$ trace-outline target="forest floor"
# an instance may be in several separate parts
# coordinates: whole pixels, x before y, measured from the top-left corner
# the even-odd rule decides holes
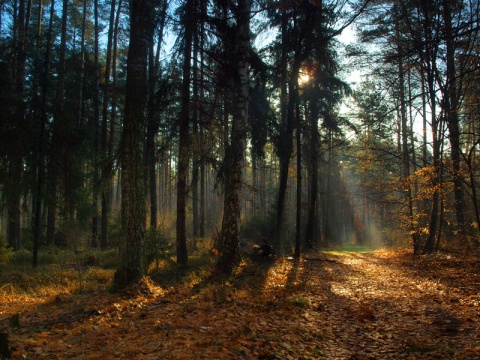
[[[480,260],[443,255],[414,257],[408,253],[383,250],[374,252],[324,252],[308,254],[299,261],[289,258],[272,261],[245,261],[233,277],[222,281],[212,279],[202,273],[177,272],[174,280],[163,281],[162,275],[153,275],[125,292],[112,293],[107,290],[111,273],[104,273],[94,288],[89,288],[85,277],[82,290],[55,294],[53,290],[42,295],[37,288],[35,297],[14,293],[16,278],[12,272],[12,283],[0,283],[0,328],[8,331],[12,359],[325,359],[480,359]],[[100,282],[105,284],[104,290],[99,287]]]

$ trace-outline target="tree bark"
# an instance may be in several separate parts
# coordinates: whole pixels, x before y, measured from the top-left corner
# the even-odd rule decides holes
[[[318,105],[316,99],[312,97],[310,104],[309,114],[310,122],[310,149],[308,167],[307,166],[308,174],[309,193],[306,231],[305,236],[307,249],[312,249],[315,241],[315,232],[317,220],[317,214],[318,182],[318,146],[319,142],[318,123]]]
[[[296,258],[300,258],[301,252],[301,214],[302,204],[301,206],[302,198],[302,172],[301,131],[301,124],[299,106],[298,101],[297,103],[295,117],[296,115],[296,134],[297,168],[296,170],[297,174],[296,203],[296,229],[295,248],[294,255]]]
[[[14,145],[8,151],[8,178],[6,182],[7,188],[5,192],[6,196],[7,214],[8,218],[7,227],[7,237],[9,246],[18,251],[21,246],[20,231],[21,211],[20,207],[21,191],[21,180],[23,172],[23,158],[24,154],[22,136],[22,131],[25,127],[24,90],[24,86],[26,54],[26,43],[28,28],[28,12],[26,8],[25,0],[20,0],[18,4],[18,12],[16,18],[14,15],[14,43],[16,47],[15,78],[15,115],[12,134],[15,138]]]
[[[101,198],[101,230],[100,247],[102,250],[106,250],[108,246],[108,219],[110,214],[111,202],[111,187],[112,167],[108,158],[109,153],[108,148],[108,129],[110,94],[110,84],[113,42],[115,18],[116,2],[115,0],[111,0],[108,31],[107,38],[106,59],[104,76],[104,80],[102,110],[101,137],[101,156],[103,167],[102,165]]]
[[[36,196],[35,197],[33,227],[34,245],[37,249],[34,255],[33,263],[36,265],[38,261],[38,246],[41,242],[42,230],[42,206],[44,199],[45,167],[45,159],[46,127],[47,120],[46,109],[46,104],[48,84],[48,76],[50,68],[50,54],[51,32],[52,30],[50,25],[47,35],[47,44],[45,52],[45,62],[40,83],[41,93],[39,103],[39,120],[37,155],[37,169],[35,189]],[[43,16],[42,7],[42,0],[39,3],[39,11],[37,31],[37,47],[36,52],[38,58],[40,57],[40,42]],[[38,69],[40,69],[40,59],[38,60]],[[52,25],[52,20],[49,24]]]
[[[147,59],[149,32],[153,10],[153,1],[145,0],[131,0],[129,4],[130,16],[130,33],[127,63],[127,77],[124,120],[121,143],[120,159],[122,175],[122,196],[121,207],[122,229],[123,238],[120,247],[119,257],[120,261],[115,276],[114,283],[116,288],[122,288],[129,284],[138,280],[146,274],[144,255],[144,243],[146,215],[144,169],[143,155],[145,123],[145,109],[146,105],[145,96],[147,89]]]
[[[57,192],[60,173],[60,160],[65,150],[65,146],[63,142],[66,129],[66,121],[64,109],[65,101],[65,96],[66,46],[67,34],[66,30],[67,26],[68,4],[68,0],[63,0],[62,4],[61,37],[59,52],[59,57],[58,72],[54,108],[54,122],[52,126],[52,141],[51,152],[48,175],[48,203],[47,226],[47,243],[50,245],[55,245],[55,237],[57,213],[57,206],[58,196]]]
[[[191,141],[189,132],[190,114],[190,105],[191,101],[190,97],[192,46],[194,24],[192,11],[193,4],[193,0],[188,0],[185,7],[184,23],[185,27],[183,70],[182,96],[182,100],[179,124],[179,151],[177,177],[177,212],[176,233],[177,263],[183,266],[187,264],[188,259],[186,229],[186,218],[187,182]]]
[[[446,50],[446,74],[444,99],[445,109],[445,117],[449,131],[449,136],[451,148],[451,155],[453,175],[453,182],[455,202],[455,208],[457,224],[457,234],[461,237],[465,237],[467,228],[466,223],[464,193],[463,185],[464,179],[461,172],[461,166],[460,129],[458,112],[460,103],[457,89],[457,85],[460,79],[457,80],[454,35],[452,23],[451,3],[447,0],[442,0],[443,6],[444,27]]]
[[[230,273],[240,261],[240,215],[241,211],[242,173],[245,160],[244,156],[246,137],[246,128],[248,116],[249,77],[250,27],[251,5],[250,0],[238,0],[236,10],[234,14],[236,19],[236,39],[235,57],[237,75],[234,79],[235,88],[233,112],[234,120],[232,125],[230,141],[226,148],[224,161],[225,181],[224,214],[223,212],[222,229],[218,245],[219,257],[217,264],[217,270],[222,273]]]
[[[99,68],[99,23],[98,0],[94,0],[93,7],[94,5],[94,69],[93,104],[93,108],[94,148],[93,164],[94,168],[92,196],[93,197],[92,204],[92,218],[91,241],[92,247],[99,247],[98,234],[98,198],[101,190],[99,186],[100,180],[100,170],[98,164],[100,151],[99,138],[99,121],[100,117],[99,90],[99,81],[100,77]]]

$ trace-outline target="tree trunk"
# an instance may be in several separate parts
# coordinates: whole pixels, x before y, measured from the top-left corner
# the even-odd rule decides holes
[[[109,114],[108,112],[110,100],[110,81],[112,57],[112,52],[114,31],[116,3],[116,0],[111,0],[108,31],[107,38],[106,59],[104,76],[104,80],[102,110],[101,137],[101,158],[103,166],[102,165],[101,198],[101,231],[100,246],[102,250],[106,250],[108,246],[108,219],[110,214],[111,198],[111,187],[112,167],[108,158],[108,126]]]
[[[153,1],[143,0],[133,0],[129,2],[130,17],[130,34],[127,64],[127,76],[124,120],[121,143],[120,159],[122,175],[122,180],[121,184],[122,190],[121,213],[123,238],[119,250],[119,263],[115,276],[114,283],[116,288],[122,288],[129,284],[138,280],[146,274],[144,255],[144,244],[146,215],[144,169],[143,155],[145,123],[145,95],[147,91],[147,74],[148,32],[151,27],[152,16],[154,8]]]
[[[94,116],[93,117],[94,139],[94,156],[93,163],[94,170],[92,196],[93,197],[92,204],[92,222],[91,241],[92,247],[99,247],[98,234],[98,198],[101,190],[99,186],[100,180],[99,157],[100,153],[99,138],[99,120],[100,116],[99,91],[99,81],[100,77],[99,68],[99,23],[98,0],[94,0],[93,7],[94,5],[94,74],[93,105]]]
[[[198,28],[195,28],[193,39],[193,102],[192,121],[193,125],[192,134],[192,148],[193,152],[192,155],[193,159],[192,164],[192,179],[191,183],[192,193],[192,219],[193,241],[193,247],[196,248],[196,242],[199,235],[199,174],[200,158],[201,154],[200,150],[199,127],[199,108],[200,104],[199,99],[199,84],[200,80],[199,67],[199,62],[198,58],[199,54],[199,40]],[[195,0],[193,6],[196,8]]]
[[[419,235],[416,229],[415,224],[412,191],[410,176],[410,160],[408,146],[408,137],[409,133],[407,127],[407,112],[406,105],[405,82],[405,74],[403,62],[401,58],[398,65],[399,77],[400,122],[402,141],[402,158],[403,168],[402,175],[405,186],[405,195],[408,206],[408,211],[407,215],[409,223],[408,226],[410,232],[415,254],[418,250],[419,244]]]
[[[54,109],[54,122],[52,126],[51,154],[48,172],[48,203],[47,226],[47,243],[52,246],[55,245],[55,238],[58,196],[57,191],[60,172],[60,160],[65,150],[65,146],[63,142],[66,129],[66,123],[64,108],[65,86],[65,73],[66,65],[65,61],[66,55],[66,45],[67,35],[66,30],[67,26],[68,0],[63,0],[62,7],[61,34],[61,39],[59,53],[59,58],[58,71]]]
[[[168,3],[164,0],[162,4],[161,12],[159,21],[158,48],[157,53],[154,55],[154,30],[150,33],[149,46],[148,89],[147,120],[147,133],[145,154],[146,164],[146,168],[148,175],[150,207],[150,227],[156,230],[158,219],[157,183],[156,168],[157,160],[155,155],[156,145],[155,139],[159,128],[160,123],[158,119],[158,108],[156,102],[156,84],[159,74],[159,65],[158,56],[163,39],[163,33],[166,20],[166,14]]]
[[[310,147],[309,160],[307,168],[308,172],[308,180],[309,192],[307,220],[306,232],[305,236],[307,249],[312,249],[315,241],[315,232],[317,220],[316,212],[317,208],[318,188],[318,145],[319,141],[318,124],[318,105],[316,99],[312,97],[310,101],[310,116],[309,114],[310,122]]]
[[[206,172],[205,159],[205,148],[204,141],[205,137],[204,128],[205,118],[204,111],[201,111],[199,115],[199,123],[200,121],[199,134],[200,170],[200,185],[198,225],[199,237],[204,238],[205,236],[205,227],[206,193],[206,177],[205,170]],[[205,97],[205,85],[203,81],[203,75],[205,71],[204,57],[205,33],[205,21],[207,17],[207,0],[200,0],[200,10],[199,33],[200,66],[200,90],[199,101],[203,104]]]
[[[230,273],[240,260],[240,251],[239,247],[242,180],[242,173],[245,160],[244,156],[246,137],[246,128],[248,116],[249,76],[250,28],[251,4],[250,0],[238,0],[235,15],[237,21],[236,30],[236,46],[235,57],[237,75],[234,80],[235,88],[233,111],[234,119],[231,132],[231,138],[225,152],[224,166],[225,184],[224,210],[222,224],[222,229],[218,245],[219,255],[217,270],[222,273]]]
[[[279,153],[280,172],[279,187],[277,203],[277,216],[275,236],[277,251],[280,255],[284,253],[283,233],[286,193],[288,181],[288,171],[293,150],[293,143],[294,117],[295,109],[298,98],[298,78],[300,67],[300,63],[296,61],[291,74],[289,84],[289,91],[286,122],[280,131],[280,141],[278,153]]]
[[[117,116],[118,90],[117,92],[118,83],[117,68],[119,23],[122,15],[122,9],[123,1],[119,0],[115,22],[113,39],[112,70],[112,91],[111,102],[110,123],[108,147],[108,157],[111,158],[114,154],[114,139]],[[115,209],[119,208],[117,204],[119,197],[114,195],[115,191],[115,174],[112,174],[111,198],[110,202],[111,208]],[[117,192],[120,188],[119,180],[120,176],[117,176]]]
[[[278,196],[277,203],[276,224],[274,238],[277,253],[283,253],[283,238],[282,229],[284,213],[286,191],[288,179],[288,171],[289,161],[292,150],[292,136],[293,126],[289,117],[289,105],[287,89],[288,85],[288,54],[287,50],[288,42],[288,34],[287,30],[288,22],[288,15],[285,10],[281,16],[281,39],[282,43],[281,64],[281,87],[280,100],[281,122],[279,147],[278,151],[280,167]]]
[[[457,232],[459,237],[466,237],[466,222],[463,184],[464,180],[461,171],[461,166],[460,129],[458,113],[460,103],[457,90],[457,84],[462,79],[457,79],[454,36],[452,25],[451,3],[447,0],[443,0],[443,6],[444,26],[446,49],[446,72],[444,101],[445,107],[445,117],[449,131],[449,136],[451,148],[451,156],[453,171],[453,180],[455,203],[455,208],[457,223]]]
[[[149,51],[148,59],[149,63],[148,70],[148,88],[147,123],[146,146],[145,150],[146,170],[146,177],[149,190],[150,212],[150,228],[155,230],[157,226],[157,219],[158,209],[157,202],[156,165],[157,161],[155,153],[155,139],[158,128],[156,117],[155,84],[157,75],[154,63],[155,63],[154,48],[154,31],[150,35],[148,53]],[[162,42],[158,42],[159,46]]]
[[[35,198],[33,220],[33,226],[34,246],[37,250],[33,255],[33,263],[35,267],[38,262],[38,250],[42,235],[42,206],[44,199],[45,167],[44,161],[45,159],[46,125],[47,121],[46,110],[46,102],[48,77],[50,66],[50,54],[51,32],[51,26],[48,30],[44,69],[42,73],[43,75],[40,82],[41,92],[39,103],[40,117],[38,133],[37,160],[37,169],[35,189]],[[39,3],[39,14],[38,18],[36,52],[38,60],[38,70],[40,70],[40,42],[43,16],[42,7],[42,0]]]
[[[28,19],[25,0],[20,0],[18,4],[18,12],[15,18],[14,29],[14,43],[16,47],[15,80],[15,114],[12,134],[15,139],[11,144],[15,144],[8,151],[8,177],[6,182],[7,188],[5,192],[8,218],[7,227],[7,237],[9,246],[18,251],[21,246],[20,231],[21,209],[20,210],[21,190],[21,180],[23,172],[23,143],[21,130],[25,128],[24,89],[26,52],[25,48],[28,28]]]
[[[83,95],[85,75],[85,38],[86,32],[87,10],[87,0],[83,0],[82,17],[81,43],[80,60],[80,75],[79,73],[80,78],[78,92],[78,103],[77,124],[79,127],[83,127]]]
[[[301,132],[300,115],[297,106],[296,119],[296,140],[297,162],[297,173],[296,204],[296,231],[295,246],[294,257],[299,258],[301,254],[301,227],[302,189],[302,185],[301,150]]]
[[[423,249],[425,253],[431,253],[434,251],[435,239],[437,232],[438,219],[439,199],[440,194],[438,188],[440,173],[440,168],[441,164],[440,157],[440,139],[441,127],[438,122],[437,118],[436,109],[435,91],[433,83],[433,71],[429,76],[428,82],[430,99],[432,111],[431,114],[432,143],[433,153],[433,171],[431,185],[433,189],[431,207],[430,211],[428,229],[429,227],[428,235]]]
[[[186,215],[187,181],[190,153],[190,146],[191,144],[189,131],[190,105],[191,64],[192,54],[191,56],[194,25],[192,9],[193,5],[193,0],[188,0],[185,9],[184,21],[185,29],[182,92],[182,100],[179,125],[179,151],[177,177],[177,211],[176,234],[177,258],[177,263],[183,266],[187,264],[188,258],[186,232]]]

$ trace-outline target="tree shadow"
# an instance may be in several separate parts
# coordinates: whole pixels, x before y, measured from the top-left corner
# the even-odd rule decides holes
[[[379,358],[377,351],[381,351],[385,354],[396,354],[400,357],[417,356],[424,358],[437,358],[439,353],[448,358],[453,358],[452,353],[460,354],[457,349],[465,347],[474,326],[465,323],[457,308],[448,304],[437,304],[438,300],[428,292],[421,294],[416,293],[415,278],[411,277],[412,273],[400,271],[398,280],[389,275],[388,282],[383,281],[381,271],[376,273],[370,269],[386,270],[392,265],[386,260],[377,258],[370,254],[352,253],[346,258],[340,255],[331,254],[305,258],[301,269],[292,269],[292,278],[298,274],[300,281],[308,283],[315,278],[322,290],[316,295],[312,295],[307,313],[311,313],[329,324],[322,340],[328,345],[324,349],[326,357],[357,359]],[[356,266],[358,261],[368,261],[378,266],[368,269]],[[315,290],[310,286],[306,286],[313,294]],[[309,327],[305,324],[305,331],[309,331]]]
[[[240,267],[234,277],[235,286],[240,290],[245,290],[252,296],[263,292],[267,283],[269,271],[274,267],[276,263],[275,259],[267,259],[252,257],[245,257],[243,261],[243,266]]]

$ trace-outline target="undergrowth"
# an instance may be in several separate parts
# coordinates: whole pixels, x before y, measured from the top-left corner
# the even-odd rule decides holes
[[[24,250],[8,252],[8,262],[3,260],[0,272],[0,299],[6,302],[20,304],[38,299],[63,295],[73,296],[83,293],[94,293],[110,291],[112,287],[112,282],[117,263],[117,251],[113,249],[106,251],[101,251],[93,249],[80,251],[52,248],[39,250],[38,259],[38,267],[32,268],[32,251]],[[167,248],[156,248],[155,256],[151,260],[148,274],[159,287],[175,289],[189,289],[205,281],[211,275],[214,262],[208,250],[211,243],[210,239],[201,239],[197,243],[197,250],[191,254],[187,266],[179,267],[176,263],[175,258]],[[162,239],[161,244],[166,244]]]

